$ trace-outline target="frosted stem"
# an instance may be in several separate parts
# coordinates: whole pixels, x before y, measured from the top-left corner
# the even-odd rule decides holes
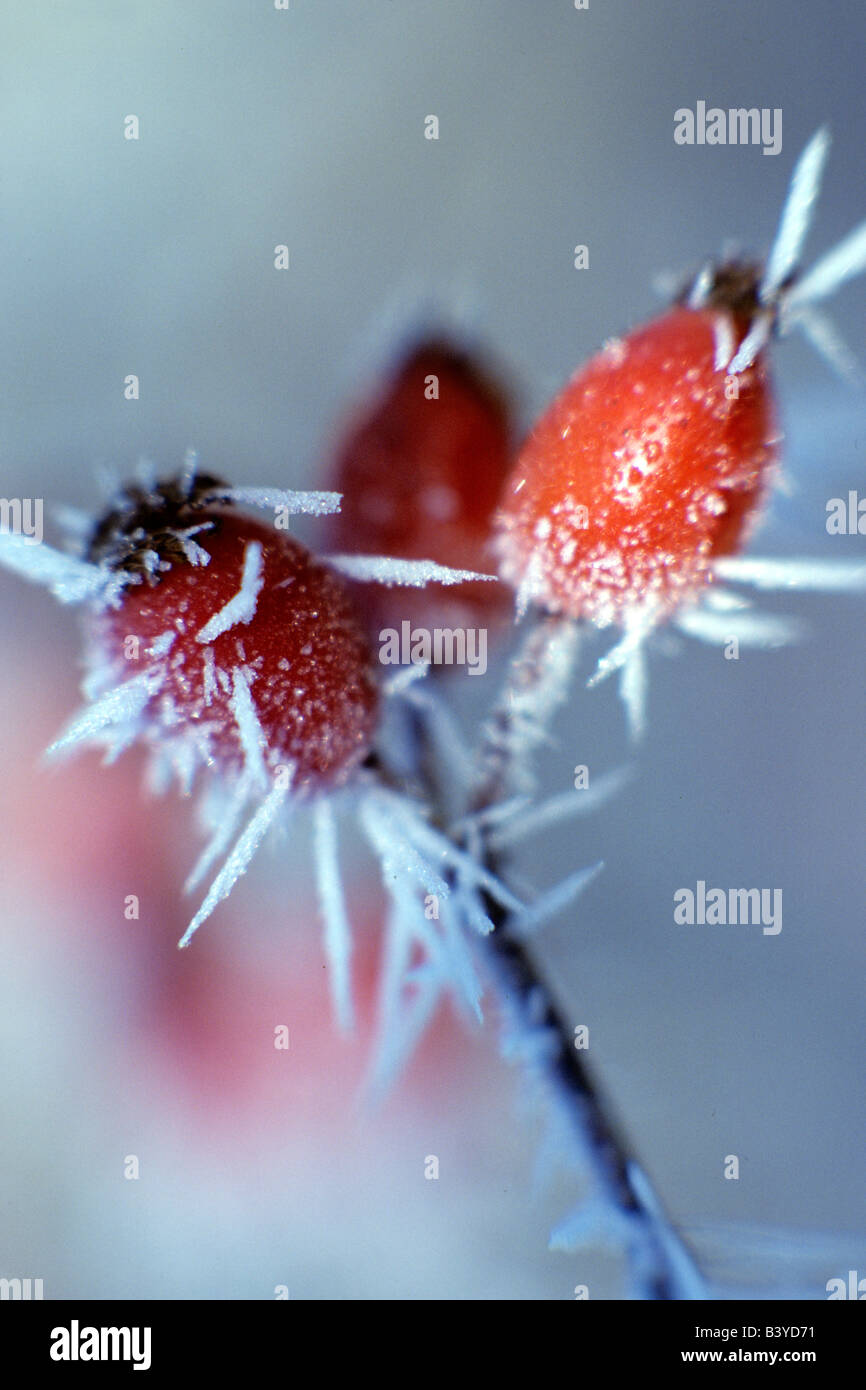
[[[623,1136],[611,1120],[608,1104],[573,1043],[572,1033],[526,947],[509,932],[509,914],[492,900],[485,898],[485,909],[495,925],[493,932],[475,942],[500,1001],[508,1031],[531,1039],[543,1031],[547,1044],[540,1058],[536,1048],[531,1069],[542,1083],[548,1103],[561,1110],[565,1124],[574,1131],[574,1143],[591,1172],[597,1194],[607,1209],[607,1229],[625,1232],[632,1285],[637,1296],[650,1300],[675,1300],[695,1297],[700,1281],[688,1250],[656,1207],[647,1204],[641,1184],[634,1179],[640,1171]],[[682,1278],[682,1269],[689,1269],[689,1282]]]
[[[702,1297],[703,1283],[687,1249],[655,1201],[648,1199],[649,1186],[610,1116],[608,1104],[573,1042],[572,1031],[520,936],[522,927],[535,924],[531,911],[517,911],[483,887],[483,874],[500,875],[494,846],[497,829],[496,807],[532,783],[532,754],[547,737],[553,717],[567,695],[577,653],[577,631],[573,622],[547,615],[536,621],[511,668],[506,686],[483,733],[470,809],[472,813],[461,838],[465,854],[474,854],[478,867],[473,875],[480,906],[495,929],[471,937],[472,946],[499,1000],[508,1050],[526,1068],[553,1113],[557,1128],[568,1136],[569,1151],[591,1175],[594,1189],[580,1215],[595,1214],[608,1235],[617,1237],[626,1250],[630,1288],[640,1298],[658,1300]],[[577,891],[593,875],[591,870],[567,880],[562,892],[548,895],[553,905],[567,892]],[[418,730],[417,773],[422,777],[428,760],[423,720]],[[437,790],[428,777],[428,796],[435,807]]]

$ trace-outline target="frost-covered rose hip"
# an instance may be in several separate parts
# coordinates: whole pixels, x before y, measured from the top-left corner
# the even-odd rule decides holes
[[[398,559],[431,560],[456,569],[489,572],[493,564],[490,542],[491,521],[509,465],[510,425],[506,396],[473,357],[443,340],[434,339],[419,344],[408,353],[368,407],[351,418],[335,451],[334,485],[344,495],[341,510],[330,523],[330,541],[337,552],[387,555]],[[506,612],[509,598],[502,585],[469,582],[444,591],[439,585],[412,593],[365,585],[357,597],[372,629],[407,618],[432,626],[445,621],[480,621]]]
[[[439,869],[458,870],[471,923],[487,932],[492,924],[471,895],[479,888],[497,892],[493,879],[429,823],[412,796],[391,787],[379,727],[379,704],[392,683],[377,683],[378,668],[348,592],[351,581],[403,586],[458,585],[484,576],[427,561],[367,555],[318,559],[285,532],[290,515],[333,513],[341,501],[339,493],[231,486],[197,471],[194,453],[176,478],[160,482],[144,467],[137,483],[120,488],[108,512],[95,527],[85,515],[66,512],[77,555],[0,530],[0,565],[50,589],[62,603],[82,605],[88,634],[83,707],[48,751],[52,757],[95,744],[113,758],[134,744],[146,744],[151,784],[164,792],[175,778],[187,792],[202,772],[197,814],[209,838],[185,885],[190,891],[209,877],[210,886],[178,945],[187,946],[199,927],[231,892],[288,801],[309,801],[314,865],[335,1011],[340,1027],[351,1027],[351,929],[340,879],[336,804],[353,805],[381,864],[394,907],[390,990],[382,1015],[390,1019],[401,1003],[403,972],[398,959],[414,960],[416,940],[426,938],[432,958],[460,959],[461,987],[471,1008],[477,1005],[477,983],[459,939],[460,909],[441,924],[426,917],[419,887],[444,899],[453,891]],[[270,515],[268,522],[248,515],[248,507]]]
[[[607,625],[648,604],[661,617],[695,595],[711,574],[711,561],[736,550],[747,537],[773,476],[779,437],[764,354],[735,378],[716,368],[718,335],[727,333],[733,350],[745,338],[749,321],[729,310],[680,307],[609,345],[576,374],[535,426],[511,473],[496,524],[502,576],[526,599],[553,611]]]
[[[760,516],[777,471],[780,439],[768,364],[770,339],[798,325],[835,366],[850,372],[853,360],[815,304],[866,267],[866,224],[862,224],[804,275],[800,260],[829,146],[827,131],[818,131],[796,164],[777,234],[765,265],[739,260],[704,266],[666,313],[613,342],[574,375],[537,423],[511,471],[494,524],[500,574],[517,592],[518,613],[531,604],[549,615],[539,641],[546,660],[532,656],[533,668],[554,670],[560,691],[577,647],[570,624],[585,619],[601,628],[615,623],[623,634],[599,663],[590,685],[618,669],[632,731],[638,735],[643,727],[646,688],[645,645],[657,624],[669,620],[691,635],[715,644],[779,645],[794,631],[788,619],[752,612],[747,600],[722,588],[724,580],[768,587],[843,589],[863,587],[863,569],[827,562],[752,559],[739,554]]]
[[[850,356],[813,306],[866,266],[866,225],[861,225],[803,276],[799,263],[830,141],[823,129],[811,139],[796,165],[775,241],[765,265],[736,261],[703,268],[670,311],[610,344],[573,376],[533,429],[509,477],[496,521],[496,546],[502,575],[518,592],[518,601],[602,626],[617,622],[629,635],[616,664],[658,622],[691,607],[709,582],[734,572],[732,558],[749,537],[773,480],[780,442],[767,360],[770,337],[798,324],[837,366],[850,367]]]
[[[160,505],[144,495],[100,524],[89,555],[144,581],[125,588],[119,606],[95,612],[90,623],[96,658],[108,662],[115,677],[144,666],[153,671],[155,688],[140,716],[152,740],[189,740],[202,760],[234,775],[242,771],[262,782],[278,768],[291,769],[292,791],[343,783],[369,749],[378,709],[371,654],[341,579],[289,535],[224,503],[205,500],[216,480],[199,478],[190,498],[174,496],[171,484],[162,486]]]

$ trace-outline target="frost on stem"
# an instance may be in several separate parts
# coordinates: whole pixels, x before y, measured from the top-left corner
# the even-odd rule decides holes
[[[564,1219],[551,1235],[549,1247],[553,1250],[573,1251],[591,1242],[598,1241],[626,1247],[630,1256],[627,1279],[631,1297],[646,1298],[657,1272],[657,1262],[654,1253],[642,1237],[641,1220],[636,1216],[628,1217],[612,1215],[609,1204],[602,1196],[596,1195],[587,1199]],[[710,1297],[712,1292],[702,1273],[661,1206],[647,1176],[637,1163],[630,1162],[627,1169],[628,1180],[652,1226],[653,1243],[667,1268],[672,1297],[678,1300],[701,1301]]]
[[[380,974],[377,1040],[367,1083],[371,1095],[381,1096],[404,1065],[442,998],[449,994],[470,1017],[480,1018],[481,989],[463,933],[460,909],[464,888],[454,892],[448,880],[440,875],[427,857],[429,845],[415,843],[420,826],[410,807],[402,805],[401,799],[370,793],[360,805],[361,822],[381,866],[382,879],[391,901],[386,928],[383,966]]]
[[[528,957],[504,922],[494,941],[499,943],[486,955],[486,964],[495,981],[502,1014],[502,1048],[505,1059],[521,1068],[526,1102],[541,1119],[539,1158],[545,1168],[564,1167],[583,1187],[581,1200],[550,1236],[552,1249],[573,1249],[578,1245],[601,1241],[627,1254],[626,1272],[630,1294],[643,1299],[673,1299],[705,1296],[703,1283],[689,1255],[634,1165],[610,1122],[605,1106],[571,1043],[549,993],[535,973]]]
[[[514,793],[534,790],[532,763],[537,748],[547,741],[552,720],[569,693],[578,653],[578,630],[574,624],[557,616],[546,615],[531,626],[520,650],[513,660],[502,692],[485,726],[476,770],[472,809],[477,810],[499,802]]]
[[[482,988],[472,944],[494,931],[490,907],[509,913],[518,932],[532,933],[579,896],[601,866],[569,875],[564,882],[527,905],[485,865],[468,838],[466,849],[428,823],[422,808],[403,796],[371,789],[360,805],[361,824],[381,865],[383,882],[391,899],[380,988],[377,1040],[369,1081],[372,1093],[382,1095],[403,1067],[441,999],[450,998],[469,1020],[481,1021]]]
[[[558,885],[541,895],[532,903],[513,916],[510,929],[518,940],[527,940],[577,900],[586,888],[598,877],[604,866],[602,861],[594,865],[577,870],[565,877]]]

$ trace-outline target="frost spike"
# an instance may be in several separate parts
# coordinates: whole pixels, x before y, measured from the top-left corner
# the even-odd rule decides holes
[[[245,547],[241,582],[239,592],[213,615],[196,635],[198,643],[209,643],[237,624],[249,624],[255,615],[258,596],[264,583],[262,560],[262,544],[257,541],[249,541]]]
[[[498,825],[513,823],[519,812],[526,810],[531,806],[531,797],[519,793],[505,801],[497,802],[464,815],[449,827],[449,837],[458,841],[471,833],[475,839],[480,831],[486,831]],[[497,848],[494,842],[496,830],[486,837],[488,845],[492,848]],[[522,838],[519,831],[515,839]]]
[[[393,559],[381,556],[357,555],[332,555],[324,557],[326,563],[356,582],[372,582],[405,587],[422,588],[432,581],[446,585],[455,585],[471,581],[497,581],[498,576],[444,566],[430,560]]]
[[[714,371],[727,371],[729,366],[732,362],[736,345],[731,321],[727,316],[718,315],[713,323],[714,347]],[[733,364],[730,371],[734,371]]]
[[[475,889],[467,883],[464,876],[457,874],[458,885],[454,900],[467,925],[483,937],[488,936],[494,929],[494,925],[482,906]]]
[[[766,558],[742,556],[730,556],[717,559],[714,564],[714,571],[727,581],[752,585],[760,589],[786,588],[804,591],[827,592],[858,592],[866,589],[866,563],[855,561],[835,561],[816,558],[807,560]]]
[[[252,698],[250,682],[244,668],[236,667],[232,669],[233,691],[229,703],[237,728],[244,756],[244,772],[251,786],[266,787],[268,779],[264,759],[264,750],[267,745],[267,740],[258,718]]]
[[[159,690],[164,678],[159,670],[148,670],[110,690],[85,708],[71,723],[60,737],[46,750],[45,757],[53,757],[66,752],[76,744],[93,740],[106,730],[135,720],[144,710],[152,696]]]
[[[787,616],[754,612],[719,613],[700,608],[693,608],[680,614],[676,620],[678,628],[688,635],[712,645],[720,645],[734,637],[745,645],[760,648],[780,647],[803,636],[803,625],[797,620]]]
[[[727,366],[728,375],[734,376],[746,370],[753,364],[759,353],[771,338],[772,321],[766,317],[757,317],[736,353],[730,360]],[[725,370],[723,362],[716,370]]]
[[[389,885],[394,904],[389,915],[381,979],[376,1049],[365,1085],[368,1096],[376,1101],[382,1099],[411,1054],[433,1015],[441,993],[441,983],[432,967],[413,974],[411,999],[401,997],[407,978],[412,945],[416,938],[427,944],[427,932],[420,934],[411,924],[421,911],[418,900],[403,878]]]
[[[832,320],[820,311],[810,305],[799,310],[796,315],[796,325],[818,353],[839,376],[854,386],[862,389],[864,382],[863,371],[856,356],[847,345]]]
[[[227,897],[239,877],[243,875],[258,847],[277,815],[288,794],[289,786],[277,783],[259,807],[240,836],[222,868],[214,880],[202,905],[190,923],[178,944],[181,949],[187,947],[194,933],[213,911],[217,905]]]
[[[468,788],[470,779],[469,771],[470,753],[455,719],[448,706],[435,692],[416,684],[408,691],[407,702],[423,715],[425,730],[432,742],[437,764],[442,770],[442,782],[447,784],[459,796],[464,794]]]
[[[423,852],[441,860],[451,868],[459,872],[476,888],[488,892],[492,898],[509,911],[523,912],[524,906],[495,875],[486,870],[471,854],[467,854],[452,843],[448,838],[414,816],[406,822],[404,829],[406,842]]]
[[[392,872],[414,875],[427,892],[443,898],[449,896],[450,890],[447,883],[419,853],[417,847],[401,827],[392,810],[383,799],[370,794],[361,804],[359,814],[365,830],[375,852],[380,856],[387,883],[387,873]]]
[[[795,284],[786,298],[785,309],[795,310],[830,296],[846,281],[866,270],[866,220],[855,228],[834,248],[828,252]]]
[[[633,742],[638,742],[644,736],[646,724],[646,703],[648,679],[645,644],[641,641],[628,655],[620,673],[619,694],[625,708],[630,735]]]
[[[677,1235],[647,1175],[637,1162],[631,1160],[627,1166],[628,1179],[643,1208],[653,1222],[655,1238],[660,1244],[676,1287],[676,1297],[681,1300],[705,1300],[709,1295],[707,1285],[688,1249]]]
[[[178,487],[185,497],[189,497],[196,476],[198,464],[198,454],[196,450],[189,448],[185,451],[183,466],[178,479]]]
[[[587,683],[587,688],[592,688],[626,665],[636,649],[642,645],[657,620],[653,605],[648,605],[643,609],[629,616],[623,638],[599,661],[595,671]]]
[[[790,273],[796,269],[810,225],[830,145],[829,130],[823,126],[813,136],[799,157],[793,173],[776,235],[760,286],[759,297],[763,304],[770,303]]]
[[[603,860],[594,865],[577,871],[566,877],[562,882],[546,892],[510,921],[509,928],[518,939],[525,940],[578,898],[604,868]]]
[[[551,1234],[548,1245],[549,1250],[573,1253],[577,1249],[593,1244],[601,1244],[610,1249],[630,1244],[635,1234],[635,1219],[610,1204],[605,1195],[597,1192],[583,1199],[557,1226]]]
[[[351,994],[350,965],[352,950],[352,936],[346,908],[339,867],[336,822],[330,802],[325,798],[318,798],[314,807],[314,859],[319,898],[324,924],[324,948],[328,965],[334,1011],[340,1030],[344,1033],[352,1033],[354,1026],[354,1013]]]
[[[486,838],[490,849],[497,852],[515,845],[546,827],[572,816],[579,816],[594,812],[612,798],[632,777],[632,769],[625,767],[596,777],[588,788],[555,794],[519,818],[515,812],[501,828],[494,829]],[[523,798],[518,809],[526,803]]]
[[[41,542],[36,545],[27,538],[10,532],[0,532],[0,563],[23,578],[48,588],[61,603],[77,603],[89,600],[105,600],[111,602],[121,593],[129,577],[111,573],[105,569],[65,554]]]
[[[404,668],[383,682],[382,688],[387,696],[391,697],[403,694],[416,682],[425,678],[430,672],[430,662],[416,662]]]
[[[218,487],[207,493],[209,499],[230,501],[242,505],[246,505],[268,511],[285,507],[290,515],[303,514],[320,516],[339,512],[342,494],[334,491],[313,490],[307,491],[287,490],[259,487]]]
[[[232,836],[235,832],[244,807],[250,795],[250,788],[246,779],[242,777],[234,789],[230,798],[214,828],[210,839],[197,860],[184,885],[184,892],[188,893],[194,890],[219,856],[223,854]]]
[[[461,992],[455,995],[457,1002],[465,1005],[470,1017],[481,1023],[483,1019],[481,1000],[483,989],[474,966],[472,956],[465,941],[461,915],[446,908],[441,920],[443,939],[442,943],[446,977],[453,981],[455,988]],[[460,906],[460,896],[455,894],[448,907]]]

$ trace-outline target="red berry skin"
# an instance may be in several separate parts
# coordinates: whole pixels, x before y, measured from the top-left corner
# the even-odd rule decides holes
[[[716,328],[730,327],[733,351],[748,331],[748,319],[721,310],[678,307],[608,346],[575,374],[534,427],[509,477],[496,521],[496,543],[502,577],[540,607],[602,625],[622,623],[647,601],[656,605],[657,621],[696,598],[712,577],[712,559],[737,551],[749,536],[776,471],[779,440],[771,384],[763,353],[749,369],[732,378],[715,368]]]
[[[440,341],[429,341],[411,351],[373,403],[351,419],[336,450],[333,486],[344,494],[340,513],[333,518],[329,539],[336,552],[381,555],[402,559],[429,559],[450,567],[492,574],[496,568],[490,543],[492,519],[510,463],[510,421],[505,397],[469,356]],[[511,603],[503,585],[483,581],[449,587],[433,584],[422,590],[388,589],[378,585],[359,586],[358,600],[373,631],[406,618],[431,627],[446,620],[466,623],[506,615]],[[430,398],[431,389],[438,389],[438,398]]]
[[[234,668],[243,668],[264,739],[262,754],[266,768],[273,770],[297,764],[291,787],[295,791],[343,784],[369,750],[378,712],[372,653],[341,579],[285,532],[218,505],[197,510],[190,521],[214,524],[195,538],[211,558],[205,567],[175,557],[156,584],[129,585],[119,610],[106,610],[94,616],[96,646],[126,678],[151,665],[165,670],[165,681],[142,715],[150,736],[203,738],[208,762],[231,775],[239,772],[245,759],[232,703]],[[249,542],[260,543],[262,584],[249,622],[237,622],[207,644],[196,639],[209,620],[239,592]],[[177,634],[167,654],[153,653],[151,645],[167,631]],[[212,651],[214,674],[206,674]],[[138,650],[138,660],[125,657]]]

